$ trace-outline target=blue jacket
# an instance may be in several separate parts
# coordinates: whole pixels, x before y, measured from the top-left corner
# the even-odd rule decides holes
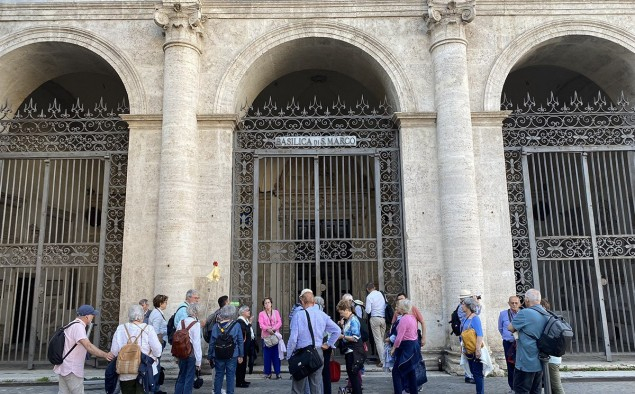
[[[394,368],[398,368],[403,377],[416,368],[421,358],[419,341],[415,340],[408,340],[406,341],[402,341],[395,353],[395,359]]]
[[[137,382],[142,385],[146,393],[154,392],[155,381],[152,368],[154,361],[152,358],[142,353],[141,356],[141,362],[139,366],[139,373],[136,379]],[[117,358],[116,357],[107,365],[105,372],[105,378],[104,382],[105,386],[105,390],[107,394],[113,394],[116,390],[119,377],[116,371],[116,362]]]

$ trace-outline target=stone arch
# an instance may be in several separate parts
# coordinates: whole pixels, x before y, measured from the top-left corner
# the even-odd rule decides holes
[[[140,78],[135,70],[131,61],[120,50],[103,38],[91,32],[81,29],[66,27],[51,27],[39,27],[27,29],[0,39],[0,58],[16,50],[31,44],[57,42],[72,44],[76,45],[94,53],[110,65],[121,80],[127,91],[131,114],[146,113],[147,109],[146,95]]]
[[[604,39],[622,47],[635,55],[635,34],[614,26],[601,22],[589,20],[572,20],[568,21],[549,22],[519,36],[502,52],[494,64],[487,79],[484,93],[483,106],[485,111],[499,111],[502,90],[506,80],[515,65],[532,50],[549,40],[561,37],[583,35]]]
[[[283,75],[271,62],[266,62],[268,55],[278,47],[303,39],[330,39],[350,46],[361,51],[375,77],[380,79],[396,111],[416,111],[413,90],[399,61],[386,47],[373,37],[355,28],[336,22],[312,22],[294,23],[267,33],[255,40],[235,58],[221,80],[215,97],[213,110],[217,113],[237,113],[246,100],[250,103],[262,89],[277,77]],[[248,72],[258,67],[258,77]]]

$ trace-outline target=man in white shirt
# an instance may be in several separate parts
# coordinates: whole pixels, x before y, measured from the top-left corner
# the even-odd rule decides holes
[[[370,324],[373,337],[380,360],[377,365],[378,367],[382,367],[384,362],[384,339],[386,328],[385,315],[386,301],[382,293],[375,289],[375,286],[373,282],[369,282],[366,287],[368,293],[365,304],[365,309],[370,318]]]

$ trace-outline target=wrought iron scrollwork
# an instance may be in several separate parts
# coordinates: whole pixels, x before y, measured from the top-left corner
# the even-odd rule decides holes
[[[236,286],[236,295],[242,302],[251,303],[252,287],[252,250],[254,199],[253,195],[255,158],[254,153],[258,150],[272,150],[280,148],[276,145],[276,137],[319,137],[352,136],[356,138],[356,148],[376,149],[380,171],[380,210],[383,253],[383,268],[386,292],[392,295],[404,290],[405,281],[403,259],[402,214],[401,210],[399,148],[397,127],[393,120],[393,110],[386,100],[373,109],[363,97],[349,107],[340,99],[330,105],[324,105],[315,98],[305,107],[293,99],[285,106],[278,105],[271,98],[260,107],[253,106],[243,109],[244,116],[239,123],[235,139],[234,172],[234,225],[232,281]],[[360,261],[376,261],[376,240],[337,241],[323,240],[320,245],[320,257],[326,260],[350,257]],[[275,253],[275,261],[291,261],[302,255],[303,262],[315,255],[315,245],[308,242],[303,246],[293,242],[269,242],[258,247],[259,260],[270,261]],[[300,146],[293,149],[316,149],[315,146]]]
[[[501,106],[503,110],[512,110],[512,114],[503,122],[504,147],[538,146],[580,146],[603,145],[635,145],[635,106],[632,106],[622,93],[615,104],[609,101],[599,92],[592,102],[584,103],[577,93],[567,102],[561,103],[557,97],[552,93],[546,105],[536,104],[535,99],[528,94],[523,103],[514,105],[504,94]]]
[[[106,228],[104,274],[102,286],[100,337],[100,348],[109,348],[111,339],[119,320],[123,239],[129,133],[127,123],[118,115],[130,112],[125,99],[112,109],[101,99],[93,106],[86,106],[78,99],[66,108],[55,100],[46,107],[41,107],[31,98],[14,113],[7,104],[0,108],[0,153],[25,153],[24,158],[30,153],[52,153],[65,158],[73,158],[75,152],[98,152],[100,157],[109,156],[111,167],[108,183],[108,213],[104,219]],[[57,243],[44,245],[43,267],[66,267],[97,266],[99,258],[99,247],[94,245],[70,244]],[[35,265],[37,246],[3,245],[0,249],[0,267]]]

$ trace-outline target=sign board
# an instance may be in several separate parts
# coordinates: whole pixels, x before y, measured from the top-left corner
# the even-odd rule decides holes
[[[286,147],[355,147],[357,144],[357,136],[286,136],[282,137],[275,137],[274,146],[283,148]]]

